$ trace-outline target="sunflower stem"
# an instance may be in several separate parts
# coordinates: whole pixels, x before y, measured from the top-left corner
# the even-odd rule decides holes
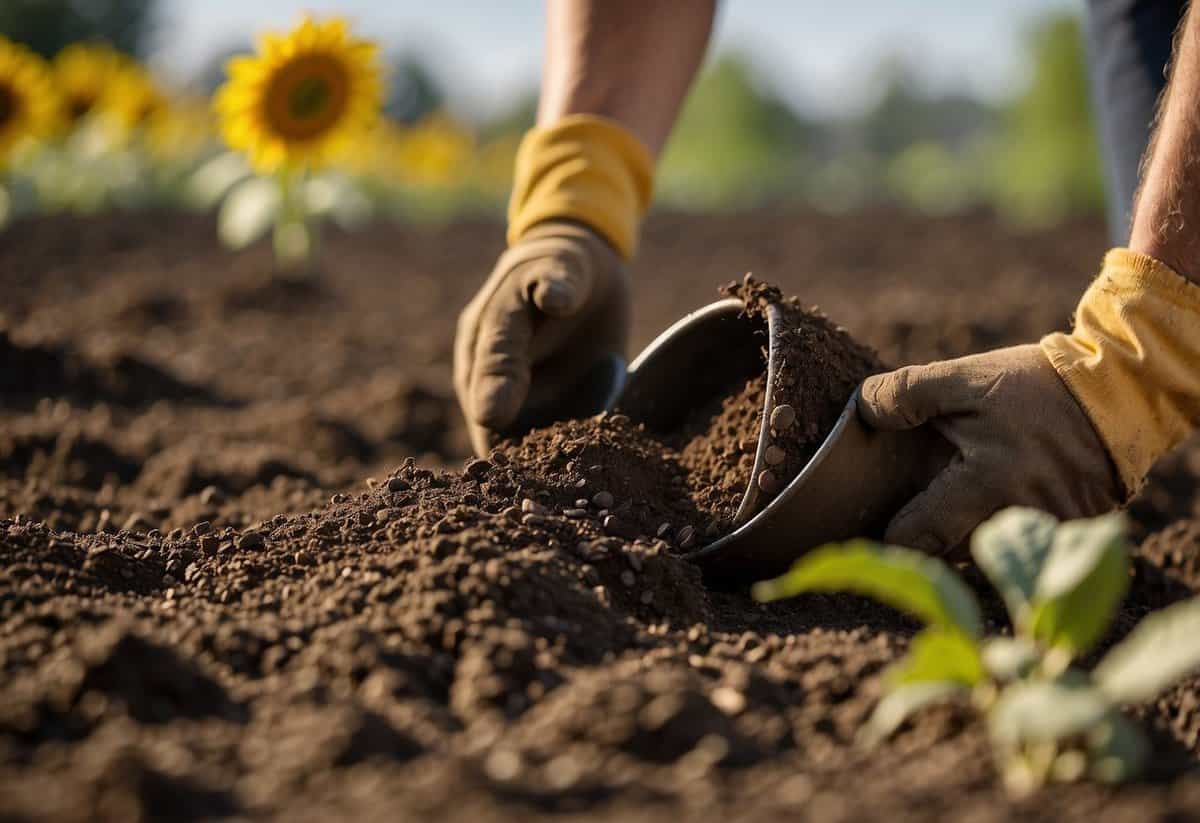
[[[308,211],[304,195],[305,170],[286,166],[276,175],[280,191],[280,206],[274,226],[273,241],[276,263],[281,273],[292,276],[307,277],[314,275],[314,263],[317,250],[317,236]]]

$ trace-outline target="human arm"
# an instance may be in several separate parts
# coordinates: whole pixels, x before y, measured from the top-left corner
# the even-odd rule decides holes
[[[1113,249],[1076,310],[1073,332],[1048,335],[1037,345],[1019,346],[950,361],[906,368],[868,379],[860,391],[860,413],[867,423],[881,429],[904,429],[929,423],[943,433],[958,450],[950,465],[896,515],[887,531],[887,540],[940,553],[960,547],[977,524],[1002,506],[1030,505],[1064,517],[1090,516],[1115,507],[1136,492],[1153,463],[1192,432],[1200,419],[1200,236],[1200,121],[1195,104],[1200,87],[1200,14],[1191,11],[1182,26],[1155,139],[1151,145],[1135,210],[1130,249]]]
[[[460,317],[455,345],[455,386],[476,453],[485,453],[496,434],[510,426],[534,394],[552,403],[554,395],[566,391],[602,357],[626,354],[631,300],[625,263],[634,255],[639,225],[652,197],[654,163],[667,138],[704,53],[715,13],[715,0],[550,0],[547,5],[546,49],[537,127],[526,135],[518,152],[508,216],[508,249]]]
[[[1161,261],[1192,282],[1200,282],[1200,106],[1196,105],[1200,97],[1200,15],[1192,9],[1178,32],[1168,89],[1160,109],[1159,121],[1143,164],[1142,181],[1135,202],[1129,248]]]

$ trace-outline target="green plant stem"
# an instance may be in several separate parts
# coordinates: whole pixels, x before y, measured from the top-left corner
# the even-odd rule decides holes
[[[307,176],[306,170],[287,167],[281,170],[277,176],[280,193],[280,208],[275,222],[273,236],[276,262],[280,269],[288,273],[306,276],[312,275],[319,248],[319,233],[308,212],[304,196],[304,186]]]

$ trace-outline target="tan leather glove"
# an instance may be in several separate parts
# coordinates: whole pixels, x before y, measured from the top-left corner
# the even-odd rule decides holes
[[[624,355],[629,337],[631,304],[630,283],[624,263],[611,246],[581,224],[551,220],[532,227],[501,256],[487,281],[460,315],[455,344],[454,379],[457,396],[467,420],[472,446],[483,457],[498,438],[529,407],[553,407],[598,361],[611,354]]]
[[[956,447],[958,453],[932,483],[898,512],[887,528],[885,541],[940,554],[960,548],[977,525],[999,509],[1011,505],[1032,506],[1068,519],[1106,512],[1123,501],[1123,490],[1108,452],[1086,414],[1036,343],[920,366],[912,366],[868,378],[860,389],[859,411],[866,424],[881,430],[905,430],[930,422]]]

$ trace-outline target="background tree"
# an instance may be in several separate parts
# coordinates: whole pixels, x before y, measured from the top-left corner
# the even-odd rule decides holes
[[[4,0],[0,5],[0,34],[26,45],[49,59],[70,43],[82,41],[105,41],[120,50],[143,59],[149,51],[157,20],[158,0]]]
[[[1104,192],[1098,144],[1090,109],[1082,38],[1078,19],[1071,15],[1049,17],[1031,28],[1027,42],[1028,62],[1032,69],[1027,87],[1005,109],[991,166],[996,203],[1009,214],[1032,222],[1048,222],[1071,213],[1098,211],[1103,208]]]

